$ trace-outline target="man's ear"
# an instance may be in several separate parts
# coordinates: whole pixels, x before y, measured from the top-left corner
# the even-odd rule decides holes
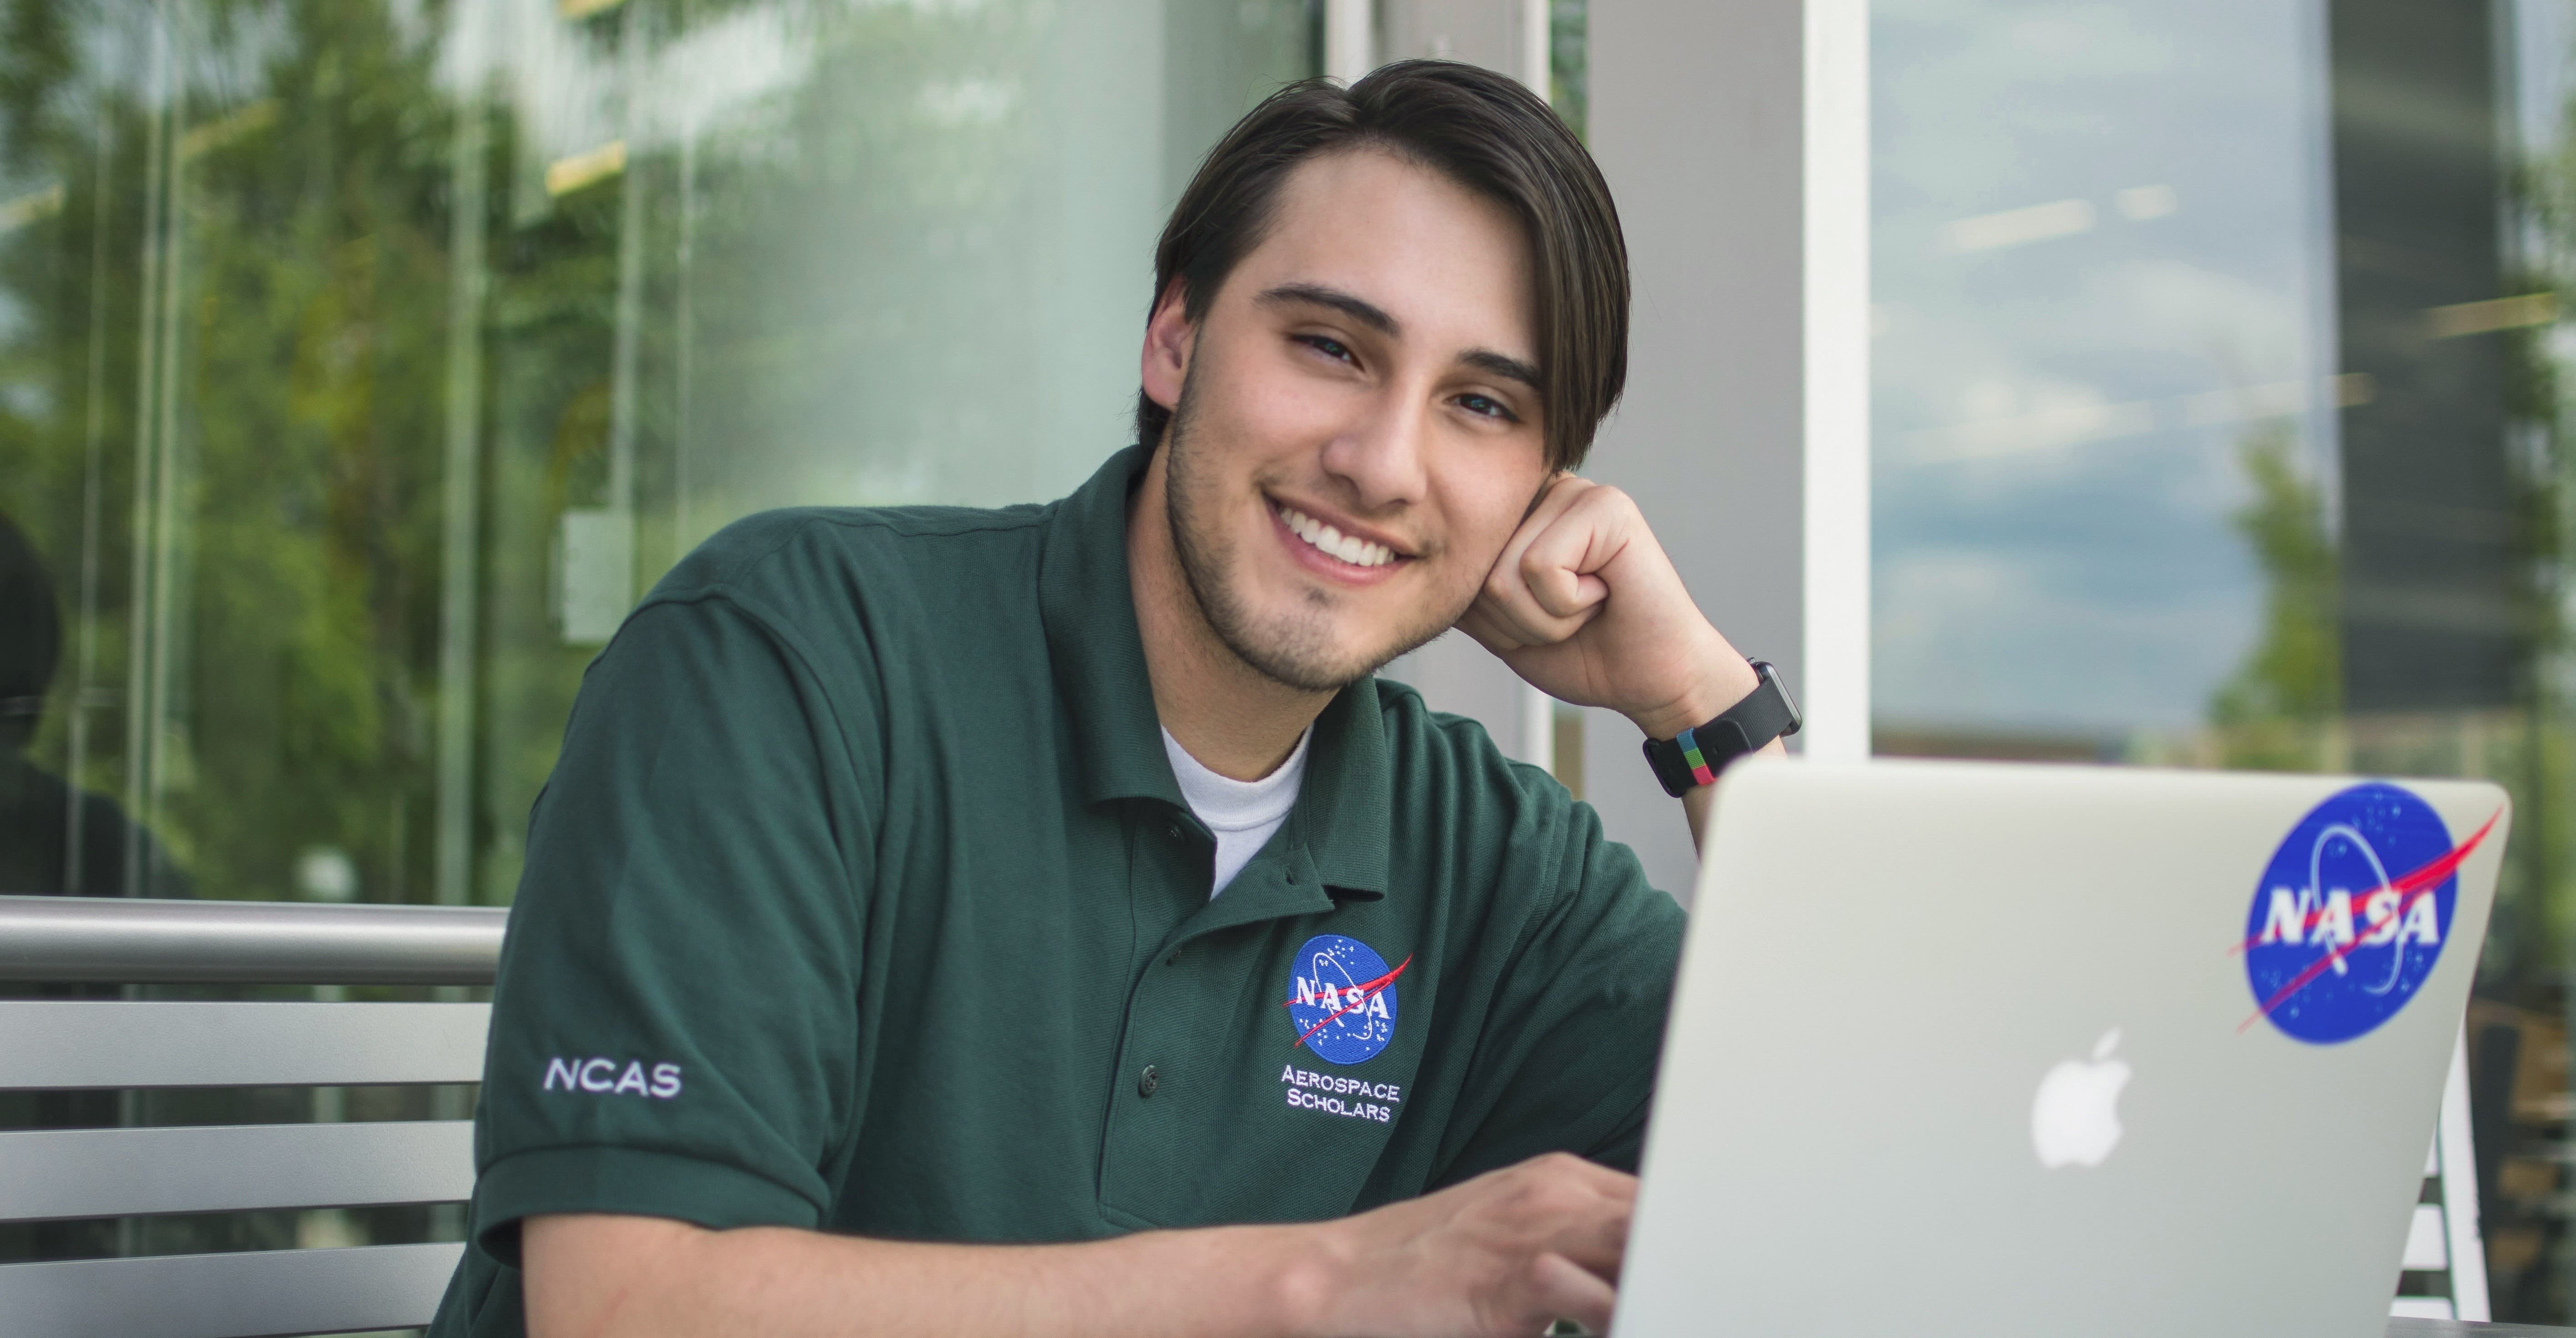
[[[1141,380],[1145,395],[1166,410],[1176,410],[1185,380],[1197,330],[1187,316],[1183,280],[1175,278],[1160,297],[1147,326],[1142,353]]]

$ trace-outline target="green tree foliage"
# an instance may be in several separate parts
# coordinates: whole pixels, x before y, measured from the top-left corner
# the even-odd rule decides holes
[[[2287,420],[2269,420],[2247,436],[2238,453],[2254,494],[2232,517],[2266,577],[2262,631],[2245,661],[2214,695],[2209,712],[2227,765],[2262,769],[2311,770],[2324,763],[2324,738],[2341,717],[2338,561],[2316,484],[2301,465],[2298,438]]]

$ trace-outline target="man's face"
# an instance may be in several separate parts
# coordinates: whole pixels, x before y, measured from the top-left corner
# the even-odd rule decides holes
[[[1359,150],[1308,161],[1285,181],[1268,238],[1237,265],[1194,332],[1167,308],[1148,332],[1146,391],[1177,411],[1165,441],[1169,524],[1182,570],[1211,626],[1236,655],[1278,682],[1310,690],[1335,689],[1438,634],[1464,613],[1546,477],[1530,268],[1521,228],[1507,212],[1432,171],[1378,150]],[[1157,385],[1157,339],[1167,354]]]

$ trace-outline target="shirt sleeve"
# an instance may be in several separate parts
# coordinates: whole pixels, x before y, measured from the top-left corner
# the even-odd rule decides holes
[[[864,856],[874,841],[855,763],[876,723],[840,718],[794,645],[730,600],[712,596],[652,603],[635,613],[584,677],[555,770],[533,809],[524,870],[501,957],[476,1132],[475,1240],[505,1263],[517,1264],[517,1222],[532,1214],[587,1212],[669,1217],[712,1227],[820,1224],[828,1201],[827,1174],[852,1122]]]
[[[1461,1112],[1473,1115],[1452,1134],[1431,1187],[1437,1188],[1550,1151],[1570,1151],[1629,1173],[1636,1170],[1686,918],[1675,900],[1649,883],[1632,851],[1604,836],[1595,810],[1566,796],[1554,781],[1530,771],[1523,793],[1539,816],[1517,823],[1506,865],[1551,869],[1547,896],[1523,933],[1488,1016]]]

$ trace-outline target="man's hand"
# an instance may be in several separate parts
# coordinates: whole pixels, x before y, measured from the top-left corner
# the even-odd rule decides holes
[[[1636,1191],[1635,1178],[1565,1154],[1550,1154],[1478,1177],[1443,1191],[1333,1223],[1336,1284],[1324,1299],[1323,1332],[1437,1338],[1493,1335],[1532,1338],[1558,1319],[1571,1319],[1596,1334],[1607,1330]]]
[[[1746,662],[1699,610],[1632,500],[1617,489],[1561,473],[1506,545],[1476,601],[1457,625],[1499,657],[1523,679],[1559,700],[1617,710],[1651,737],[1664,739],[1706,722],[1755,690],[1759,680]]]
[[[1317,1224],[1156,1231],[1075,1245],[981,1246],[870,1240],[774,1227],[711,1231],[676,1221],[628,1216],[538,1216],[522,1225],[524,1294],[530,1338],[727,1338],[748,1332],[787,1338],[880,1334],[1172,1338],[1534,1338],[1558,1317],[1606,1330],[1635,1192],[1634,1178],[1556,1153],[1355,1217]]]

